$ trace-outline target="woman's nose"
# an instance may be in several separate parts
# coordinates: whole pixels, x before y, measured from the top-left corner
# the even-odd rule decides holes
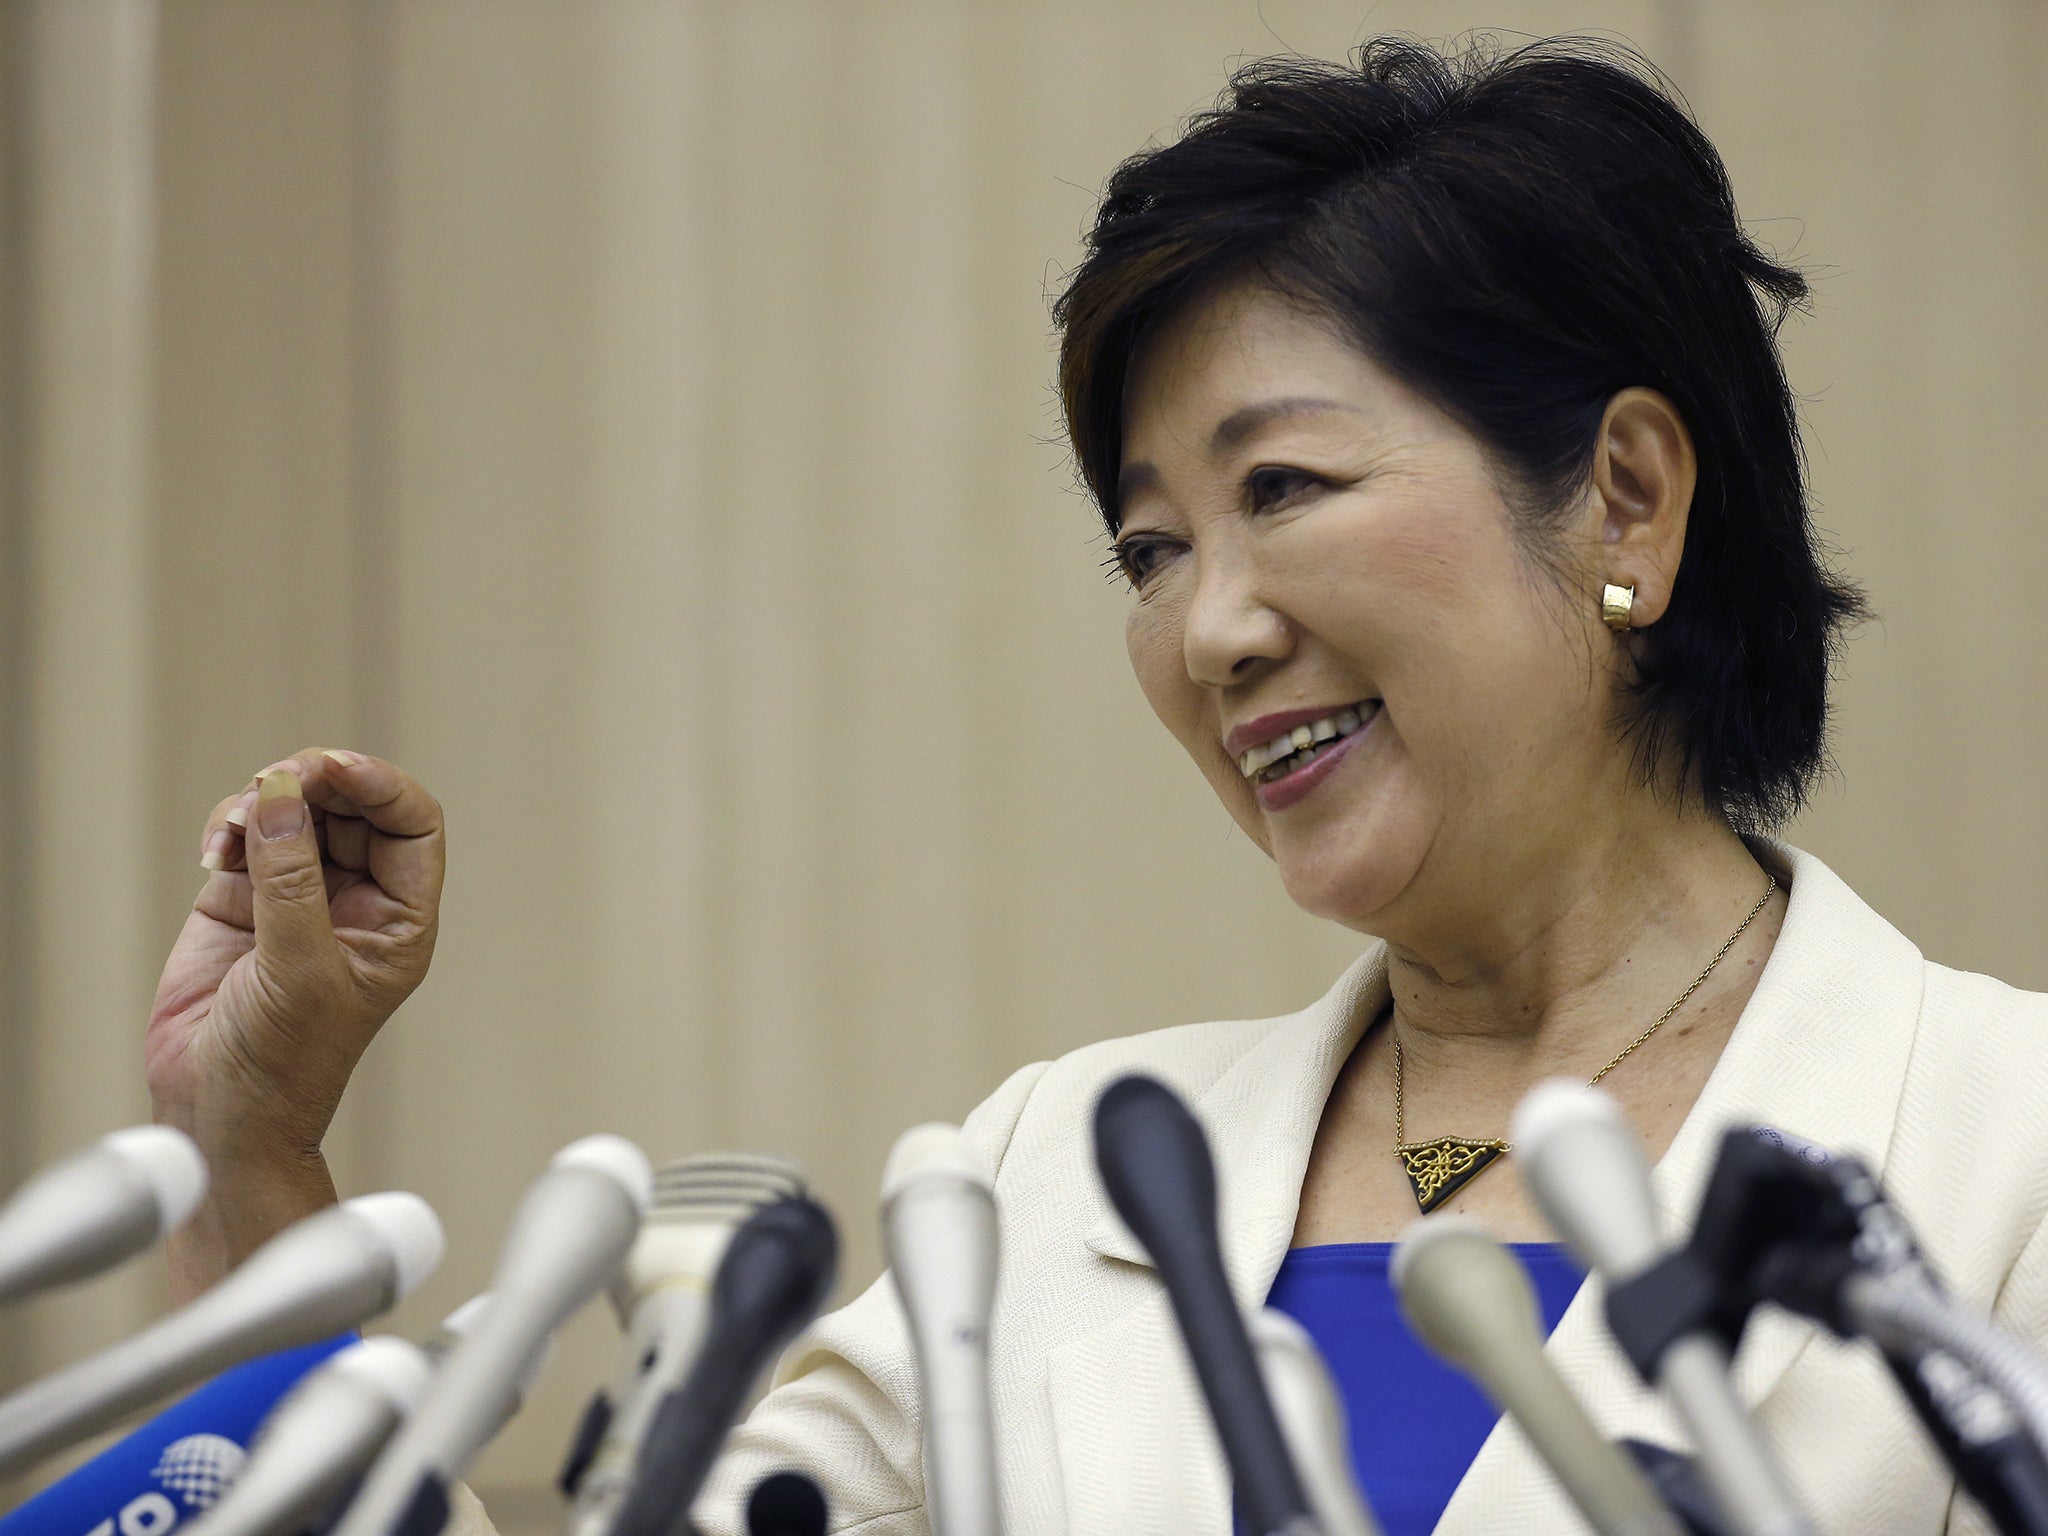
[[[1293,627],[1260,591],[1253,569],[1246,565],[1199,561],[1194,595],[1186,611],[1183,639],[1184,660],[1190,679],[1200,684],[1219,687],[1245,682],[1261,667],[1283,660],[1293,647]]]

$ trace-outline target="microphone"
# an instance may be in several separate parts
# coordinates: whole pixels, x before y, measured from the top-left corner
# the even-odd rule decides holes
[[[1177,1096],[1156,1079],[1133,1073],[1114,1082],[1098,1098],[1094,1118],[1095,1159],[1107,1193],[1123,1221],[1151,1256],[1167,1290],[1233,1476],[1239,1505],[1252,1536],[1315,1531],[1315,1524],[1224,1269],[1217,1229],[1217,1196],[1213,1164],[1202,1129]]]
[[[326,1339],[380,1314],[416,1287],[439,1264],[444,1240],[440,1222],[416,1195],[394,1192],[359,1197],[313,1214],[271,1239],[214,1289],[121,1343],[0,1400],[0,1477],[10,1474],[113,1423],[149,1402],[242,1360]]]
[[[805,1192],[801,1172],[781,1159],[737,1153],[695,1155],[666,1165],[655,1174],[653,1201],[631,1251],[610,1292],[628,1343],[616,1380],[596,1394],[586,1409],[558,1483],[573,1501],[566,1528],[570,1536],[607,1536],[632,1483],[634,1466],[656,1405],[683,1382],[703,1342],[712,1280],[734,1232],[761,1204]]]
[[[681,1388],[664,1395],[654,1412],[640,1452],[634,1484],[613,1527],[618,1536],[682,1536],[690,1530],[689,1513],[749,1388],[769,1361],[818,1312],[833,1284],[838,1245],[836,1230],[825,1208],[803,1195],[763,1204],[733,1235],[714,1278],[706,1340]]]
[[[1647,1166],[1640,1144],[1609,1096],[1580,1083],[1560,1079],[1538,1084],[1516,1108],[1511,1135],[1525,1180],[1552,1225],[1584,1264],[1601,1272],[1611,1294],[1665,1258]],[[1646,1380],[1666,1396],[1691,1435],[1702,1479],[1726,1523],[1740,1536],[1814,1536],[1766,1443],[1741,1403],[1729,1377],[1729,1351],[1719,1335],[1697,1328],[1664,1341],[1652,1362],[1634,1361]]]
[[[359,1341],[334,1354],[275,1405],[252,1439],[248,1461],[219,1502],[193,1528],[191,1536],[274,1536],[323,1527],[423,1396],[438,1366],[490,1303],[490,1293],[482,1293],[457,1308],[422,1345],[387,1335]],[[515,1386],[521,1402],[551,1351],[545,1348],[535,1354]]]
[[[369,1472],[360,1492],[336,1527],[336,1536],[432,1536],[446,1524],[450,1485],[516,1409],[522,1372],[557,1329],[613,1275],[632,1245],[651,1192],[651,1172],[641,1150],[619,1136],[586,1136],[560,1151],[522,1197],[500,1249],[488,1303],[448,1353],[426,1395]]]
[[[1323,1357],[1305,1328],[1287,1314],[1268,1306],[1250,1316],[1248,1327],[1284,1438],[1303,1482],[1314,1514],[1326,1536],[1381,1536],[1356,1484],[1351,1459],[1348,1431],[1342,1403]]]
[[[1543,1352],[1536,1298],[1520,1262],[1472,1220],[1451,1216],[1424,1218],[1407,1228],[1396,1249],[1390,1270],[1403,1313],[1414,1333],[1435,1353],[1477,1380],[1491,1400],[1517,1423],[1591,1527],[1602,1536],[1686,1536],[1636,1464],[1601,1434]]]
[[[928,1123],[905,1132],[893,1146],[882,1181],[882,1218],[886,1251],[914,1348],[924,1403],[929,1516],[937,1536],[1001,1536],[989,1368],[990,1319],[997,1277],[997,1224],[993,1190],[956,1126]]]
[[[770,1474],[756,1485],[749,1499],[746,1513],[749,1536],[825,1536],[828,1522],[827,1504],[817,1485],[805,1475],[791,1470]]]
[[[486,1291],[473,1296],[450,1313],[420,1345],[432,1368],[437,1372],[453,1350],[471,1331],[488,1310],[494,1294]],[[486,1443],[505,1427],[523,1406],[529,1393],[553,1356],[555,1340],[551,1335],[522,1363],[511,1383],[512,1391],[502,1414],[485,1436]]]
[[[247,1462],[223,1499],[187,1527],[186,1536],[281,1536],[310,1526],[367,1466],[426,1391],[434,1369],[425,1351],[404,1339],[382,1335],[348,1346],[304,1379],[269,1415],[252,1444]]]
[[[49,1287],[93,1276],[148,1248],[158,1237],[182,1224],[204,1195],[208,1180],[204,1158],[188,1135],[169,1126],[145,1125],[114,1132],[92,1146],[36,1174],[0,1208],[0,1304],[19,1300]]]
[[[1768,1301],[1821,1323],[1843,1338],[1874,1340],[1905,1396],[1968,1492],[2002,1533],[2048,1534],[2048,1402],[2039,1358],[1996,1325],[1956,1305],[1922,1255],[1907,1223],[1865,1166],[1759,1125],[1726,1132],[1683,1260],[1693,1267],[1694,1313],[1729,1338],[1738,1337],[1755,1302]]]

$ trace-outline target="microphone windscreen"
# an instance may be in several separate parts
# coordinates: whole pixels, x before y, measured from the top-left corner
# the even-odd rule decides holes
[[[344,1202],[342,1207],[368,1228],[387,1249],[392,1261],[398,1299],[410,1295],[438,1266],[445,1252],[445,1233],[439,1218],[425,1200],[411,1192],[391,1191],[356,1197]]]
[[[885,1203],[908,1184],[925,1177],[947,1177],[987,1187],[989,1181],[967,1146],[964,1135],[956,1125],[931,1122],[911,1128],[897,1138],[887,1159],[881,1187],[881,1198]]]
[[[1215,1251],[1217,1197],[1213,1164],[1200,1125],[1175,1093],[1154,1079],[1134,1074],[1114,1081],[1098,1099],[1094,1117],[1094,1136],[1098,1169],[1109,1197],[1127,1226],[1156,1259],[1163,1249],[1175,1253],[1193,1243],[1206,1251]]]
[[[1404,1317],[1432,1351],[1472,1373],[1482,1373],[1497,1361],[1542,1350],[1536,1298],[1523,1270],[1474,1220],[1455,1216],[1433,1216],[1412,1223],[1398,1241],[1389,1270]]]
[[[582,1138],[561,1149],[551,1160],[550,1166],[556,1168],[582,1168],[603,1174],[618,1184],[642,1215],[648,1210],[653,1195],[653,1169],[643,1150],[626,1138],[608,1133],[601,1133]]]
[[[203,1155],[188,1134],[166,1125],[142,1125],[114,1132],[105,1137],[102,1144],[134,1169],[152,1189],[160,1215],[162,1231],[171,1231],[184,1223],[203,1197],[208,1185],[208,1169]]]
[[[376,1336],[364,1340],[337,1354],[325,1368],[330,1373],[363,1383],[387,1400],[402,1417],[420,1400],[431,1380],[434,1366],[424,1350],[405,1339],[392,1336]]]
[[[1525,1180],[1555,1230],[1586,1265],[1601,1271],[1611,1284],[1633,1277],[1660,1257],[1663,1249],[1648,1165],[1639,1140],[1612,1099],[1601,1090],[1573,1080],[1555,1079],[1537,1084],[1515,1109],[1510,1134]]]
[[[827,1504],[816,1483],[802,1473],[786,1471],[769,1475],[756,1485],[749,1498],[747,1512],[748,1536],[824,1536],[828,1522]]]

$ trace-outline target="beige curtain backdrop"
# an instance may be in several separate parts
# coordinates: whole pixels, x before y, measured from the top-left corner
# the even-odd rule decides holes
[[[308,742],[368,748],[413,768],[447,805],[454,859],[435,974],[367,1060],[331,1143],[345,1190],[415,1187],[448,1219],[450,1259],[396,1323],[415,1332],[484,1283],[508,1209],[553,1148],[604,1127],[666,1155],[736,1145],[797,1156],[844,1219],[849,1289],[878,1268],[872,1192],[892,1136],[916,1120],[959,1117],[1015,1066],[1115,1032],[1296,1006],[1319,992],[1359,941],[1300,916],[1147,712],[1128,673],[1101,541],[1058,446],[1046,301],[1111,166],[1212,96],[1235,60],[1282,49],[1337,56],[1371,31],[1607,30],[1634,40],[1676,78],[1730,163],[1743,210],[1767,242],[1815,267],[1819,312],[1788,331],[1823,521],[1885,617],[1854,642],[1840,696],[1839,776],[1796,832],[1938,959],[2048,987],[2048,560],[2039,479],[2048,367],[2048,7],[2008,3],[1177,0],[611,1],[16,0],[1,10],[0,647],[8,747],[0,778],[0,1172],[7,1180],[145,1111],[137,1044],[155,970],[196,884],[200,818],[262,763]],[[478,1475],[502,1515],[545,1529],[552,1469],[614,1334],[594,1308]],[[71,1358],[149,1315],[160,1283],[149,1266],[10,1320],[6,1381]]]

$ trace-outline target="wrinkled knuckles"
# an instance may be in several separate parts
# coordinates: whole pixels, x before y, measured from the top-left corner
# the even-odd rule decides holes
[[[326,881],[324,869],[317,861],[295,859],[281,868],[267,871],[257,876],[257,886],[264,895],[294,906],[312,904],[316,899],[323,903],[326,898]]]

